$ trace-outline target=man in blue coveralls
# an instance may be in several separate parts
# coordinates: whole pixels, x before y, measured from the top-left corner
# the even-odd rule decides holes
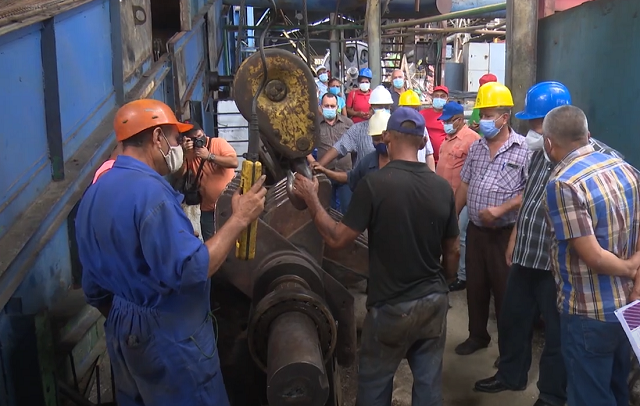
[[[224,261],[240,233],[263,211],[265,194],[263,176],[248,193],[233,195],[233,215],[218,232],[203,244],[194,234],[192,226],[180,206],[183,196],[176,192],[163,177],[180,169],[183,162],[183,152],[178,139],[180,133],[190,129],[191,125],[179,123],[168,105],[155,100],[136,100],[121,107],[114,118],[114,126],[117,140],[123,144],[123,151],[112,168],[87,190],[79,206],[76,223],[80,259],[83,266],[82,284],[88,303],[97,308],[106,316],[105,333],[117,390],[116,396],[119,406],[186,406],[203,405],[228,406],[229,402],[222,378],[210,311],[210,278]]]

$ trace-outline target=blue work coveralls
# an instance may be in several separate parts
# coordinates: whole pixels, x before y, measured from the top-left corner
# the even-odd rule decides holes
[[[223,382],[210,311],[210,280],[208,276],[209,255],[207,249],[194,234],[192,226],[180,206],[183,196],[175,191],[165,179],[147,165],[133,158],[120,155],[112,169],[103,175],[97,183],[89,187],[81,201],[76,219],[76,231],[80,258],[83,268],[82,284],[88,303],[97,307],[113,303],[105,325],[107,345],[114,374],[119,406],[228,406],[229,402]]]

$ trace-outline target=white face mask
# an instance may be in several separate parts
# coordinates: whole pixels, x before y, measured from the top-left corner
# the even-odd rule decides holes
[[[362,92],[366,92],[370,90],[370,83],[369,83],[364,82],[359,84],[359,87]]]
[[[542,149],[544,156],[545,160],[550,163],[552,163],[552,162],[545,148],[544,147],[544,138],[543,141],[543,145]]]
[[[538,151],[542,149],[543,149],[543,143],[544,143],[542,135],[538,133],[533,130],[529,130],[527,134],[525,139],[530,150],[534,151]]]
[[[180,145],[176,146],[171,146],[165,135],[163,133],[163,137],[167,143],[169,147],[169,151],[165,154],[160,147],[160,151],[164,158],[170,173],[171,174],[176,173],[182,167],[183,163],[183,150]]]

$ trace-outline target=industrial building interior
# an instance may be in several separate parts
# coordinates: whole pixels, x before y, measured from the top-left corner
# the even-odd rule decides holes
[[[261,49],[277,69],[269,74],[313,94],[315,69],[321,65],[344,83],[344,92],[357,86],[357,71],[368,66],[373,72],[375,84],[391,85],[391,71],[400,68],[427,108],[435,85],[447,85],[451,99],[463,105],[467,116],[472,113],[481,76],[491,72],[512,89],[516,110],[523,107],[525,90],[540,80],[561,80],[575,87],[576,100],[595,112],[601,88],[582,89],[582,82],[595,82],[594,69],[578,74],[566,73],[594,37],[574,38],[567,27],[581,18],[593,23],[602,17],[611,28],[633,7],[619,0],[252,0],[24,0],[0,5],[0,66],[6,73],[0,82],[8,91],[0,116],[9,122],[16,116],[43,151],[14,172],[0,162],[0,172],[11,173],[0,187],[0,284],[2,313],[0,317],[0,406],[115,405],[115,389],[104,337],[103,316],[85,303],[81,287],[82,271],[75,240],[74,211],[96,168],[107,157],[115,143],[111,132],[112,112],[126,101],[146,97],[166,101],[181,120],[198,120],[209,134],[226,139],[239,154],[239,174],[245,159],[259,160],[268,176],[269,189],[265,211],[258,221],[255,259],[243,262],[232,253],[213,279],[211,302],[221,366],[231,406],[355,406],[358,342],[364,316],[369,252],[366,232],[344,251],[326,246],[304,208],[292,198],[287,171],[299,167],[314,144],[304,137],[313,132],[317,99],[310,98],[309,113],[292,117],[308,134],[288,132],[274,122],[273,116],[290,107],[275,95],[263,97],[272,107],[251,111],[260,90]],[[498,354],[495,314],[489,323],[492,345],[469,358],[455,355],[453,347],[467,337],[468,321],[465,291],[451,293],[443,374],[444,406],[532,405],[537,398],[535,377],[545,335],[536,331],[528,388],[488,396],[472,390],[475,381],[495,373],[493,364]],[[411,406],[412,376],[405,360],[395,376],[393,406]],[[43,127],[38,129],[10,98],[42,97]],[[223,226],[231,210],[232,193],[240,184],[240,173],[221,196],[216,209],[217,227]],[[275,400],[299,376],[295,384],[310,394],[293,404]],[[94,85],[86,93],[105,91],[104,100],[89,103],[76,77]],[[631,377],[633,405],[640,405],[640,370]],[[329,207],[331,186],[327,179],[320,180],[320,200]],[[79,110],[88,105],[70,126],[59,122],[65,111]],[[619,148],[629,142],[615,135],[605,141]],[[606,47],[598,48],[597,62],[611,59]],[[595,131],[607,128],[608,122],[600,117],[592,123]],[[259,129],[259,154],[249,141]],[[91,75],[103,72],[104,85]],[[39,89],[35,97],[21,86]],[[329,214],[338,221],[342,216],[332,209]],[[631,161],[639,159],[631,144]],[[575,52],[563,62],[563,52]],[[41,62],[32,72],[25,67]]]

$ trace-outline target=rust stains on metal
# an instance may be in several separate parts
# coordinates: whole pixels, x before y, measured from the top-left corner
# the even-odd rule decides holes
[[[267,64],[267,85],[258,98],[257,104],[260,132],[270,140],[275,149],[289,158],[305,157],[313,150],[316,137],[318,104],[315,84],[312,73],[302,60],[294,55],[282,50],[265,50]],[[264,75],[264,71],[260,54],[256,53],[245,61],[237,72],[234,83],[234,97],[240,111],[248,120],[251,115],[251,105],[253,96],[260,86]]]

